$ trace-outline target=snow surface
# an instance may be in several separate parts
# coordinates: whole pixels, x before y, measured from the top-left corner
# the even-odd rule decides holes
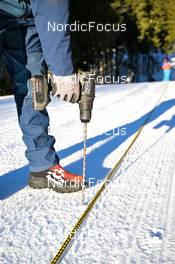
[[[139,264],[160,263],[171,264],[175,263],[175,174],[174,170],[175,158],[175,82],[163,83],[158,82],[137,84],[104,86],[98,87],[93,114],[93,118],[88,127],[88,179],[93,178],[94,183],[86,192],[86,205],[81,205],[80,201],[81,193],[67,194],[59,194],[47,189],[41,190],[33,190],[28,187],[27,180],[28,169],[26,160],[24,156],[25,147],[21,138],[22,134],[18,126],[14,100],[10,97],[1,98],[0,103],[0,140],[1,144],[0,153],[1,170],[0,175],[0,263],[7,264],[32,264],[36,263],[45,264],[50,262],[73,225],[81,214],[92,197],[99,187],[98,180],[102,180],[119,159],[140,126],[144,121],[148,113],[155,105],[162,92],[166,88],[160,102],[145,128],[116,173],[112,182],[108,185],[68,250],[62,262],[64,264]],[[54,99],[48,108],[51,119],[50,133],[56,137],[57,141],[55,146],[60,156],[62,165],[73,172],[81,173],[82,167],[82,125],[79,120],[79,111],[77,105],[67,104]]]

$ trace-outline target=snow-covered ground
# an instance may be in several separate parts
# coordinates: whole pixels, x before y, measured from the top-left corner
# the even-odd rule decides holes
[[[91,264],[95,263],[102,264],[143,264],[158,263],[171,264],[175,263],[175,171],[175,82],[169,83],[148,83],[113,86],[103,86],[98,88],[93,113],[93,118],[88,127],[88,176],[94,183],[86,192],[86,205],[99,187],[98,180],[102,180],[119,159],[140,126],[144,121],[148,113],[155,105],[165,87],[167,87],[155,111],[140,136],[116,173],[111,183],[103,193],[71,246],[62,262],[64,264]],[[17,119],[13,97],[0,98],[0,163],[1,167],[0,182],[0,263],[7,264],[45,264],[49,263],[66,237],[71,228],[86,206],[80,203],[80,193],[70,194],[59,194],[49,190],[32,190],[27,185],[27,177],[28,171],[27,162],[24,156],[25,147],[21,138],[21,133],[17,123]],[[82,125],[79,120],[79,111],[77,105],[73,105],[59,102],[55,98],[48,108],[51,119],[50,133],[55,135],[57,142],[55,146],[60,156],[62,165],[74,172],[81,173],[82,167]]]

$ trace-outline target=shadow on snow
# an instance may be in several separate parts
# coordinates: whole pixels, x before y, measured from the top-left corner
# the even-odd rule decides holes
[[[103,163],[104,159],[130,137],[133,136],[144,122],[150,112],[149,112],[144,115],[138,119],[130,123],[121,126],[126,128],[126,135],[124,136],[113,135],[110,140],[106,142],[101,146],[91,151],[87,156],[87,161],[88,165],[87,170],[87,180],[90,178],[95,178],[94,184],[99,180],[103,180],[107,173],[109,172],[110,168],[103,167]],[[0,177],[0,199],[4,199],[12,195],[17,192],[28,184],[27,181],[29,170],[27,165],[23,167],[18,169],[10,172]],[[149,120],[148,123],[150,123],[155,120],[165,112],[175,105],[175,98],[167,101],[163,102],[158,106],[156,108]],[[82,149],[83,144],[80,142],[70,147],[60,151],[59,152],[60,159],[67,157],[71,155],[75,152]],[[107,132],[91,138],[87,142],[87,148],[98,142],[105,140],[108,136],[115,129],[107,131]],[[78,174],[82,174],[82,159],[80,159],[66,166],[66,169]],[[167,133],[173,128],[175,127],[175,114],[171,120],[165,120],[161,122],[153,128],[157,129],[163,126],[167,126],[168,128],[166,132]],[[116,156],[116,160],[120,159]]]

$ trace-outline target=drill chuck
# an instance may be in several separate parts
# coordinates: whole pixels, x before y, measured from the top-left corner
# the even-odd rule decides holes
[[[81,83],[81,95],[79,103],[80,113],[80,118],[81,122],[86,123],[90,122],[92,114],[93,104],[93,103],[95,96],[95,83],[94,74],[87,73],[89,74],[86,74]]]

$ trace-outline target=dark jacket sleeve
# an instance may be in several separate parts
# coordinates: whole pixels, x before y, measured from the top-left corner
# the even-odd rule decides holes
[[[73,68],[71,48],[70,39],[70,32],[66,30],[60,31],[61,26],[59,27],[59,31],[55,30],[54,32],[54,25],[60,24],[64,26],[69,23],[69,0],[31,0],[31,4],[32,10],[34,16],[37,29],[41,43],[45,59],[48,66],[52,73],[56,75],[62,76],[69,75],[74,73]]]

